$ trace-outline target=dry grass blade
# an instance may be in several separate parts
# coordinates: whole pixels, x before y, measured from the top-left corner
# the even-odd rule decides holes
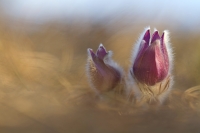
[[[183,100],[188,104],[189,104],[190,107],[196,111],[198,111],[200,114],[200,86],[197,86],[190,88],[185,91],[182,97]]]

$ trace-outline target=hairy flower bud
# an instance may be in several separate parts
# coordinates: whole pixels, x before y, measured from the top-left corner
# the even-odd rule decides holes
[[[95,89],[96,91],[101,92],[108,91],[113,89],[121,82],[122,76],[122,69],[111,59],[112,53],[113,52],[109,51],[107,52],[105,48],[101,43],[99,47],[97,50],[96,54],[94,53],[92,49],[88,49],[88,55],[87,68],[87,73],[91,87]]]
[[[139,51],[135,61],[134,62],[133,67],[133,71],[135,78],[140,82],[149,85],[154,85],[159,82],[163,80],[168,75],[169,67],[169,62],[167,50],[165,44],[163,40],[164,38],[164,32],[161,38],[160,35],[159,37],[158,31],[155,31],[152,36],[151,41],[150,40],[150,32],[151,31],[147,30],[141,42]]]
[[[134,86],[136,95],[142,96],[143,95],[144,97],[145,94],[146,100],[148,96],[150,100],[154,99],[158,100],[160,95],[165,94],[162,92],[164,92],[170,88],[172,83],[170,81],[171,77],[172,57],[169,41],[168,32],[164,31],[161,37],[160,36],[157,30],[155,30],[151,38],[150,33],[150,29],[146,29],[144,33],[141,37],[138,44],[136,46],[132,60],[133,63],[130,69],[131,76],[133,80],[137,85],[137,87],[135,87]]]

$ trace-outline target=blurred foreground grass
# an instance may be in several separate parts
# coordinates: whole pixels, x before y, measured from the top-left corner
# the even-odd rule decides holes
[[[124,132],[184,132],[200,132],[199,123],[200,125],[200,85],[200,66],[200,40],[198,32],[189,32],[178,29],[169,29],[171,33],[171,40],[175,55],[174,64],[174,69],[175,85],[166,103],[157,109],[149,109],[149,110],[138,108],[126,101],[120,99],[109,97],[104,100],[97,100],[95,96],[89,87],[87,81],[85,74],[85,66],[87,57],[86,48],[96,49],[100,43],[104,44],[108,50],[112,50],[114,53],[113,58],[124,68],[127,73],[128,69],[132,46],[144,28],[140,25],[124,26],[119,23],[111,26],[100,24],[79,22],[69,23],[58,23],[50,22],[43,25],[34,25],[25,23],[9,24],[2,22],[0,25],[0,112],[0,132],[5,133],[20,133],[24,132],[29,133],[45,133],[67,133],[85,132],[102,133],[108,133],[113,132],[117,133]],[[164,25],[158,25],[157,29],[161,32],[167,27]],[[193,86],[198,86],[194,88],[189,88]]]

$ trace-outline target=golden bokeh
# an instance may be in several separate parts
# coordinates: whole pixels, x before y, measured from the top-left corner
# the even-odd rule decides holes
[[[155,23],[157,29],[161,32],[165,29],[169,29],[174,55],[174,67],[173,71],[175,82],[171,93],[167,99],[167,102],[159,107],[146,108],[136,107],[130,101],[125,101],[119,97],[117,98],[108,93],[103,100],[98,100],[90,87],[89,87],[85,73],[85,69],[87,57],[87,48],[97,49],[99,44],[103,43],[106,48],[114,52],[113,59],[118,62],[124,69],[127,73],[130,65],[131,50],[138,37],[143,30],[146,23],[138,21],[132,24],[124,24],[123,21],[117,21],[112,24],[91,22],[87,20],[68,22],[50,21],[40,25],[27,22],[25,20],[10,24],[10,21],[2,18],[0,25],[0,115],[0,132],[5,133],[19,132],[30,133],[34,132],[41,133],[52,133],[103,132],[109,133],[112,132],[118,133],[125,132],[177,132],[199,132],[200,116],[200,82],[200,35],[199,31],[189,31],[171,26],[168,22],[159,24]],[[190,87],[196,86],[196,89]]]

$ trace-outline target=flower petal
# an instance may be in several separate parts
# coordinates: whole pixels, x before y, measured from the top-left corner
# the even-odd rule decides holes
[[[102,44],[100,44],[98,50],[97,48],[97,53],[96,53],[99,58],[103,60],[104,58],[107,54],[107,52],[105,48]]]
[[[87,50],[89,55],[91,56],[94,61],[96,58],[96,56],[92,49],[88,48],[88,50]]]
[[[155,42],[156,40],[160,40],[160,37],[158,31],[155,31],[152,36],[151,43],[151,44]]]

